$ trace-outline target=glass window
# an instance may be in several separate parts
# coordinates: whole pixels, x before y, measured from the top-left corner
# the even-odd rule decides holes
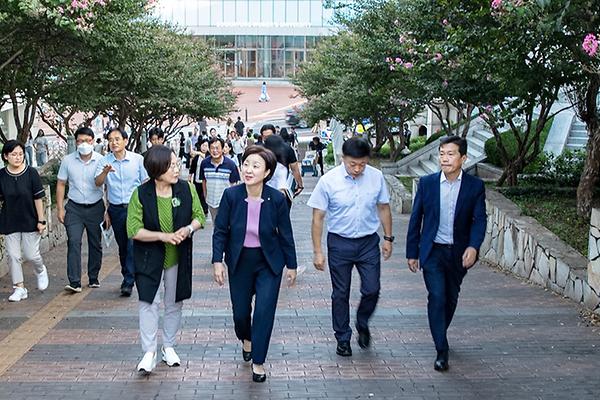
[[[307,36],[306,39],[306,48],[313,48],[316,46],[315,37],[313,36]]]
[[[310,1],[300,0],[302,1],[298,1],[298,22],[307,24],[310,23]]]
[[[271,52],[271,77],[276,78],[280,78],[284,77],[284,50],[273,49]]]
[[[260,2],[261,6],[261,22],[264,23],[273,23],[273,2],[270,0],[265,0],[267,1],[262,1]]]
[[[218,48],[234,48],[235,46],[235,36],[231,35],[225,35],[221,36],[216,36],[216,44]]]
[[[244,23],[244,24],[248,22],[248,1],[246,0],[237,0],[236,3],[236,22],[240,23]]]
[[[323,22],[322,21],[322,14],[323,10],[322,7],[322,2],[318,0],[319,1],[314,0],[310,2],[310,21],[311,25],[318,26],[322,26]]]
[[[286,8],[286,17],[285,22],[290,23],[297,23],[298,21],[298,2],[295,0],[289,0],[285,2]]]
[[[271,39],[271,48],[277,49],[279,48],[283,49],[284,47],[284,36],[272,36]]]
[[[278,23],[282,23],[286,22],[286,2],[281,0],[274,0],[273,10],[273,14],[274,22]]]
[[[285,76],[288,77],[293,77],[294,75],[294,51],[286,51],[285,54]]]
[[[235,71],[236,67],[235,58],[235,52],[233,51],[226,51],[224,54],[224,73],[226,77],[235,77]]]
[[[271,53],[270,49],[264,49],[257,52],[257,77],[263,77],[267,78],[271,76]]]

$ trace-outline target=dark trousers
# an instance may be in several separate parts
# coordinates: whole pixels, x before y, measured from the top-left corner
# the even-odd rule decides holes
[[[260,248],[243,248],[237,265],[234,274],[229,274],[229,283],[236,337],[241,340],[250,340],[252,344],[252,359],[255,364],[263,364],[266,358],[273,327],[277,302],[281,281],[281,274],[275,275],[268,265]],[[255,308],[252,314],[252,298],[255,294]]]
[[[349,322],[349,300],[351,284],[352,269],[355,265],[361,280],[360,290],[361,298],[357,311],[356,327],[360,331],[368,330],[368,322],[376,307],[380,291],[380,274],[381,270],[379,240],[377,233],[362,238],[352,239],[346,238],[330,232],[327,237],[328,261],[333,290],[332,295],[332,315],[333,327],[337,341],[349,341],[352,334]]]
[[[428,293],[428,319],[431,332],[435,345],[437,351],[445,351],[449,349],[447,337],[447,330],[451,322],[457,306],[461,283],[467,271],[462,265],[462,255],[455,255],[452,246],[434,244],[431,253],[429,257],[422,267],[423,275]]]
[[[322,154],[317,154],[317,158],[316,163],[320,167],[321,175],[324,175],[324,169],[323,158]],[[317,176],[318,174],[318,170],[317,172],[316,164],[313,172],[313,176]]]
[[[82,240],[84,228],[87,234],[88,250],[87,270],[89,282],[97,282],[102,260],[101,230],[100,225],[102,223],[105,209],[102,200],[92,205],[81,205],[69,200],[65,207],[65,226],[68,240],[67,259],[67,276],[69,281],[72,286],[81,286],[81,273],[82,269],[81,252]]]
[[[202,187],[202,183],[197,182],[193,182],[197,193],[198,194],[202,209],[205,215],[208,215],[208,208]]]
[[[133,255],[133,240],[129,239],[127,235],[126,225],[127,215],[127,207],[110,204],[109,203],[108,212],[114,232],[114,236],[119,248],[119,256],[121,268],[121,272],[124,278],[121,287],[133,287],[135,282],[134,277],[135,271]]]

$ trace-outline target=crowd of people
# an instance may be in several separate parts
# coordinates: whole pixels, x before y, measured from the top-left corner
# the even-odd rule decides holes
[[[273,329],[280,287],[284,274],[288,285],[295,285],[298,264],[290,212],[294,199],[304,188],[294,144],[298,142],[294,134],[269,124],[260,127],[260,135],[248,137],[239,118],[225,139],[212,131],[184,138],[182,151],[165,145],[164,131],[156,127],[147,132],[151,147],[142,155],[127,150],[128,133],[117,127],[107,131],[108,153],[103,155],[95,151],[94,132],[85,126],[75,131],[77,149],[61,161],[56,192],[57,216],[67,231],[66,290],[74,294],[82,292],[82,235],[86,232],[88,245],[87,284],[92,289],[100,287],[99,275],[102,265],[102,231],[113,227],[123,277],[119,295],[128,298],[137,287],[140,340],[143,354],[136,370],[149,374],[157,365],[160,303],[164,303],[161,358],[169,367],[182,364],[175,350],[184,301],[192,296],[193,234],[205,226],[209,213],[213,225],[211,261],[215,283],[222,286],[228,281],[235,329],[244,361],[251,361],[252,381],[266,381],[265,362]],[[307,203],[312,210],[313,265],[322,272],[328,263],[332,286],[332,322],[338,356],[351,357],[350,294],[352,270],[358,268],[361,298],[356,315],[357,345],[366,349],[372,344],[369,323],[380,297],[381,259],[391,258],[394,240],[390,199],[382,172],[369,165],[371,146],[365,139],[353,137],[343,142],[342,163],[329,171],[320,178]],[[429,323],[437,352],[434,368],[442,372],[448,368],[448,344],[446,333],[455,312],[462,279],[475,261],[486,230],[485,193],[481,180],[462,173],[467,146],[461,137],[444,138],[439,147],[441,172],[421,179],[408,229],[406,254],[411,272],[422,269],[427,290]],[[21,263],[29,260],[34,266],[39,291],[48,288],[48,274],[39,250],[40,235],[47,228],[42,199],[45,193],[38,173],[25,162],[26,145],[10,139],[1,150],[6,167],[0,170],[0,233],[5,235],[7,255],[14,290],[8,299],[14,303],[28,298]],[[327,224],[326,252],[321,244],[325,220]],[[188,182],[180,178],[184,163],[189,170]],[[324,150],[317,139],[312,144],[316,152]],[[377,231],[383,229],[383,243]]]

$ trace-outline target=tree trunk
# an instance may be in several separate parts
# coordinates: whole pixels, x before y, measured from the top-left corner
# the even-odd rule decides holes
[[[593,128],[588,127],[588,135],[589,135],[586,152],[587,156],[577,190],[577,211],[578,215],[588,219],[591,213],[594,191],[597,183],[600,177],[600,125],[596,123]]]

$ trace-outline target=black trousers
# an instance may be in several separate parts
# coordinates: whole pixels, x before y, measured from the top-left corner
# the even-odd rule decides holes
[[[356,326],[359,331],[368,329],[368,322],[376,307],[379,298],[381,263],[380,259],[379,238],[377,233],[361,238],[346,238],[330,232],[327,237],[328,261],[333,290],[332,295],[332,319],[335,336],[338,341],[347,341],[351,339],[352,331],[350,325],[349,304],[352,270],[355,265],[361,279],[361,284],[360,288],[361,298],[357,311],[357,319]]]
[[[234,273],[229,275],[229,282],[235,331],[238,340],[250,340],[252,344],[252,359],[255,364],[263,364],[265,361],[274,324],[274,320],[282,274],[275,275],[269,266],[260,248],[243,248],[239,261]],[[255,294],[255,309],[252,313],[252,298]]]
[[[437,351],[446,351],[449,347],[447,337],[447,330],[451,323],[457,306],[461,283],[467,271],[462,265],[462,255],[456,255],[451,245],[440,245],[434,244],[430,255],[422,267],[423,275],[428,293],[428,319],[431,332],[435,345]]]

